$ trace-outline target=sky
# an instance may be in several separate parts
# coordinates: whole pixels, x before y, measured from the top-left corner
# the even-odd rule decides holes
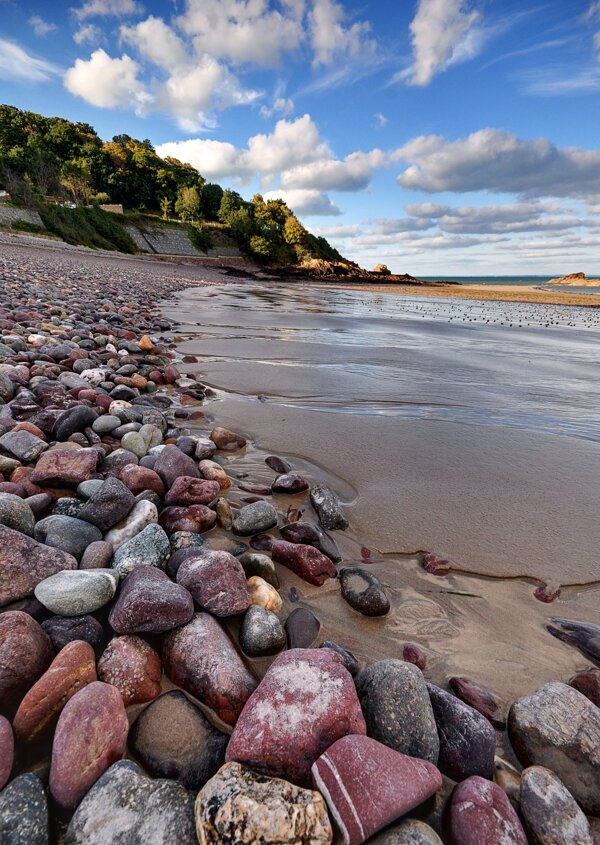
[[[104,140],[121,133],[152,141],[160,156],[172,155],[197,167],[204,177],[250,196],[283,197],[312,232],[323,235],[345,255],[368,268],[383,262],[393,271],[428,276],[600,273],[600,0],[286,0],[0,0],[0,101],[47,115],[90,123]]]

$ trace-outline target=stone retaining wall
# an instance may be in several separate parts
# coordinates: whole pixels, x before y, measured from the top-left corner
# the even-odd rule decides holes
[[[26,209],[15,208],[8,206],[0,205],[0,226],[6,226],[11,227],[18,222],[25,222],[37,226],[41,228],[45,228],[40,216],[37,211]]]
[[[233,246],[223,246],[219,245],[205,253],[199,251],[192,244],[185,229],[165,228],[160,227],[140,229],[134,226],[127,226],[127,230],[139,250],[146,253],[152,253],[162,255],[170,255],[196,257],[240,257],[239,250]]]

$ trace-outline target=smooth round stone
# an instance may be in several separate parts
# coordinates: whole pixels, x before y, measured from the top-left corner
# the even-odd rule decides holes
[[[330,845],[334,836],[324,800],[319,792],[301,788],[281,779],[257,774],[237,763],[228,763],[204,786],[197,796],[195,808],[197,839],[203,845],[238,845],[256,843],[263,845],[295,845],[300,842],[309,845]]]
[[[19,707],[13,721],[15,736],[20,743],[31,743],[48,734],[54,726],[63,708],[68,700],[86,685],[97,680],[94,650],[88,643],[81,641],[74,641],[65,646],[54,659],[50,667],[26,694]]]
[[[216,503],[215,508],[217,515],[217,520],[220,527],[227,531],[231,531],[233,523],[233,511],[228,500],[224,498],[219,498]]]
[[[102,539],[102,533],[96,526],[75,517],[60,515],[53,515],[43,519],[36,524],[34,531],[34,536],[37,541],[71,554],[79,561],[88,545]]]
[[[165,505],[172,505],[185,506],[197,504],[207,505],[213,501],[218,497],[220,489],[218,482],[184,476],[175,480],[165,498]]]
[[[422,672],[412,664],[393,659],[387,659],[370,664],[356,679],[357,690],[367,725],[368,735],[399,752],[436,763],[439,755],[439,741],[436,723],[429,695]]]
[[[67,644],[76,640],[81,640],[90,643],[97,657],[101,654],[104,643],[104,632],[101,624],[93,616],[86,615],[79,617],[60,617],[56,616],[42,622],[42,628],[49,638],[56,652],[64,648]]]
[[[148,451],[148,447],[146,442],[139,432],[132,431],[125,434],[121,440],[121,446],[129,451],[133,452],[138,458],[144,457]]]
[[[206,613],[196,613],[189,623],[170,632],[164,637],[162,657],[166,674],[173,683],[188,692],[205,705],[213,710],[224,723],[233,726],[258,683],[247,668],[233,644],[216,619]]]
[[[205,505],[192,505],[185,507],[181,507],[173,506],[167,507],[160,513],[159,522],[168,534],[180,531],[189,531],[198,533],[202,533],[213,528],[216,522],[216,513]]]
[[[48,493],[40,493],[27,497],[26,502],[35,516],[40,514],[51,506],[53,499]]]
[[[111,433],[121,425],[121,420],[116,415],[105,414],[96,418],[92,424],[92,428],[95,433],[102,435]]]
[[[118,477],[125,467],[131,465],[138,465],[138,458],[130,451],[120,448],[107,455],[103,461],[101,466],[101,470],[105,475]]]
[[[479,776],[475,776],[463,781],[455,787],[451,799],[449,809],[450,830],[453,842],[457,845],[508,845],[527,845],[527,839],[517,815],[504,791],[496,784]]]
[[[32,510],[28,503],[19,496],[8,493],[0,493],[0,523],[12,529],[29,536],[33,536],[35,523],[35,518]]]
[[[502,716],[498,702],[492,692],[484,686],[468,678],[460,677],[453,677],[449,679],[449,685],[457,697],[480,713],[487,719],[497,728],[502,731],[505,727],[505,720]]]
[[[86,501],[89,499],[102,488],[105,480],[99,479],[90,479],[90,480],[82,482],[77,486],[77,496]]]
[[[440,740],[440,749],[437,765],[442,773],[458,782],[475,775],[492,780],[494,773],[494,760],[496,748],[496,735],[493,727],[487,719],[476,710],[444,690],[432,684],[427,686]]]
[[[83,432],[86,427],[92,426],[97,417],[96,411],[88,406],[82,405],[78,405],[68,410],[58,418],[54,431],[54,436],[57,441],[66,441],[71,436],[77,432]]]
[[[290,543],[283,540],[273,540],[271,544],[272,559],[290,569],[299,577],[313,585],[320,586],[329,578],[337,577],[337,571],[331,560],[311,545]]]
[[[428,825],[418,820],[412,819],[405,819],[395,824],[368,840],[369,845],[443,845],[442,841],[435,831]]]
[[[600,707],[600,669],[596,669],[592,668],[579,673],[569,680],[569,685],[584,695],[598,707]]]
[[[276,654],[286,646],[286,635],[279,620],[275,614],[261,606],[253,605],[247,611],[244,617],[240,632],[240,645],[244,653],[251,657],[260,657]]]
[[[109,623],[116,632],[122,634],[145,633],[162,633],[185,624],[191,620],[194,612],[193,600],[189,592],[179,585],[172,582],[164,572],[152,566],[142,565],[134,569],[121,586],[118,597],[110,612]]]
[[[246,439],[240,435],[228,429],[221,427],[217,427],[210,433],[210,438],[221,451],[236,451],[242,448],[246,445]]]
[[[522,764],[544,766],[552,769],[583,809],[592,815],[600,815],[600,710],[586,697],[568,685],[557,682],[551,682],[542,686],[533,694],[516,699],[511,706],[508,721],[509,736],[516,755]]]
[[[35,774],[27,773],[14,779],[0,794],[0,842],[4,845],[49,845],[49,829],[48,804],[45,791],[41,781]]]
[[[82,556],[79,569],[103,569],[109,567],[113,554],[113,550],[111,544],[104,541],[97,541],[92,543],[87,547]]]
[[[134,495],[150,490],[162,498],[165,493],[165,487],[160,477],[152,469],[139,465],[127,465],[122,470],[119,476],[120,480],[129,488]]]
[[[169,691],[161,695],[140,714],[130,729],[129,744],[133,756],[142,764],[147,772],[156,778],[171,778],[178,781],[188,789],[197,791],[213,776],[224,763],[225,752],[229,739],[228,735],[215,728],[206,718],[200,709],[195,705],[180,691]]]
[[[276,613],[282,608],[282,600],[277,590],[259,576],[253,576],[247,580],[247,589],[252,605],[260,606],[269,611]]]
[[[300,475],[292,473],[287,473],[278,476],[271,486],[272,492],[276,494],[283,494],[292,495],[304,492],[309,488],[308,482]]]
[[[50,791],[61,810],[73,810],[102,774],[115,762],[121,758],[125,750],[129,724],[120,692],[111,685],[96,681],[86,686],[68,701],[59,718],[54,737],[49,782]]]
[[[146,449],[148,450],[161,444],[163,439],[163,434],[161,428],[155,424],[147,423],[142,425],[139,431],[139,435],[144,441],[146,445]]]
[[[340,570],[339,576],[341,585],[341,595],[351,607],[366,616],[384,616],[390,611],[390,602],[379,580],[371,573],[361,567],[346,567]]]
[[[87,501],[79,514],[79,518],[93,524],[102,532],[106,532],[118,523],[125,519],[132,510],[136,503],[133,494],[121,481],[114,477],[108,477],[101,486]]]
[[[347,519],[343,511],[339,498],[335,492],[326,486],[320,485],[312,488],[310,494],[311,502],[319,518],[321,526],[326,530],[345,530],[349,524]]]
[[[29,615],[20,611],[8,611],[0,614],[0,708],[4,710],[14,710],[27,690],[34,684],[50,665],[53,655],[53,649],[47,635],[37,622]]]
[[[161,690],[161,662],[158,653],[141,638],[133,635],[112,638],[98,663],[98,676],[100,680],[116,687],[121,694],[126,707],[151,701],[159,695]]]
[[[338,562],[342,559],[342,555],[333,539],[317,525],[310,523],[299,521],[295,521],[283,526],[280,530],[280,534],[281,538],[291,543],[298,544],[307,544],[313,546],[319,551],[328,557],[334,562]]]
[[[61,616],[80,616],[92,613],[107,604],[114,597],[118,583],[118,576],[111,570],[66,570],[51,576],[38,584],[35,590],[35,597],[51,612]]]
[[[197,554],[186,558],[177,569],[177,582],[190,592],[198,608],[219,617],[231,616],[246,611],[250,604],[250,598],[246,585],[245,574],[238,560],[226,551],[200,550]]]
[[[539,766],[534,766],[524,770],[521,777],[520,798],[520,808],[530,840],[536,845],[594,845],[594,837],[587,818],[570,793],[551,770]]]
[[[148,525],[138,534],[119,547],[113,557],[112,566],[122,580],[126,578],[137,566],[151,566],[162,569],[169,557],[171,551],[168,537],[165,532],[159,525],[153,523]]]
[[[2,790],[9,779],[13,767],[14,751],[14,738],[11,723],[4,716],[0,715],[0,790]]]
[[[166,487],[170,488],[176,479],[181,476],[188,476],[199,478],[200,473],[193,459],[186,455],[174,445],[166,445],[161,450],[155,463],[153,469],[161,478]]]
[[[271,528],[277,524],[277,512],[271,503],[261,500],[242,507],[235,515],[233,519],[233,529],[234,533],[242,536],[246,536],[263,532]]]
[[[118,845],[155,845],[197,845],[194,827],[193,796],[180,784],[172,780],[154,780],[146,776],[135,762],[127,760],[115,763],[99,778],[78,806],[69,824],[65,837],[65,845]]]
[[[272,560],[267,556],[259,553],[251,552],[246,552],[239,559],[248,580],[253,576],[257,576],[266,581],[276,589],[279,589],[280,585],[275,566]]]
[[[289,648],[309,648],[314,642],[319,633],[321,626],[320,622],[312,612],[306,608],[295,608],[290,614],[285,621],[285,628],[289,644]]]
[[[158,511],[156,505],[151,502],[142,500],[137,503],[127,517],[113,528],[105,535],[104,539],[112,545],[115,551],[128,541],[140,533],[146,526],[158,522]]]
[[[202,477],[208,480],[215,480],[219,483],[221,490],[228,489],[231,485],[231,480],[221,465],[215,461],[207,459],[200,460],[199,467]]]
[[[53,505],[51,513],[52,516],[66,516],[74,518],[78,518],[85,503],[74,497],[61,497]]]
[[[120,426],[112,432],[112,436],[116,438],[120,439],[124,438],[127,434],[132,433],[137,433],[141,427],[140,423],[133,422],[129,422]],[[128,448],[126,445],[122,444],[122,448]]]
[[[291,465],[283,459],[277,456],[268,456],[265,460],[265,462],[272,470],[280,475],[290,473],[292,469]]]
[[[198,438],[195,449],[195,457],[200,461],[212,458],[217,450],[217,448],[213,441],[207,438]]]

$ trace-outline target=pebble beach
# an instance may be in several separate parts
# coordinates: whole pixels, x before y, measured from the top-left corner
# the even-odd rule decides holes
[[[467,668],[445,677],[432,671],[428,650],[418,639],[382,645],[376,660],[357,655],[349,637],[332,635],[301,592],[342,606],[348,629],[382,621],[394,612],[395,593],[371,565],[369,543],[354,523],[343,482],[294,456],[295,443],[274,453],[252,441],[245,420],[220,419],[198,357],[184,349],[174,305],[195,288],[223,284],[219,270],[111,256],[0,237],[0,845],[296,845],[377,843],[381,845],[595,845],[600,826],[600,625],[550,613],[543,633],[578,659],[578,671],[544,669],[544,682],[509,700]],[[445,579],[452,565],[443,556],[421,549],[414,565],[432,579]]]

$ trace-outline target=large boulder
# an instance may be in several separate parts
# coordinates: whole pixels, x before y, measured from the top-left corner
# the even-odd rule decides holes
[[[594,845],[594,837],[587,818],[570,793],[555,774],[548,769],[537,765],[524,770],[521,777],[520,794],[520,809],[531,841],[536,845]]]
[[[120,588],[118,596],[109,614],[109,624],[118,634],[151,633],[162,633],[190,622],[194,613],[194,604],[190,593],[181,586],[172,582],[162,570],[143,565],[136,568],[128,576]]]
[[[57,549],[53,549],[38,542],[13,529],[0,524],[0,607],[7,604],[32,595],[37,585],[46,578],[63,570],[77,570],[77,560],[71,555]]]
[[[450,829],[453,845],[508,845],[527,845],[527,839],[520,821],[506,794],[497,784],[478,776],[474,776],[463,781],[455,787],[450,801],[449,812]]]
[[[245,706],[235,727],[227,751],[227,760],[243,763],[267,775],[281,777],[302,784],[310,783],[310,766],[333,742],[348,734],[366,734],[366,728],[352,677],[346,669],[340,656],[329,650],[293,649],[278,656]]]
[[[188,557],[177,570],[177,582],[191,594],[198,608],[209,612],[218,617],[224,617],[242,613],[249,607],[251,602],[246,583],[245,573],[239,561],[227,551],[199,550],[198,554]]]
[[[41,455],[31,476],[31,481],[37,485],[57,486],[61,487],[67,485],[77,486],[82,482],[90,478],[96,469],[99,453],[96,449],[88,448],[80,449],[54,449]]]
[[[22,697],[41,676],[51,663],[53,656],[53,649],[48,637],[39,624],[29,615],[20,611],[8,611],[0,615],[0,709],[14,712]]]

